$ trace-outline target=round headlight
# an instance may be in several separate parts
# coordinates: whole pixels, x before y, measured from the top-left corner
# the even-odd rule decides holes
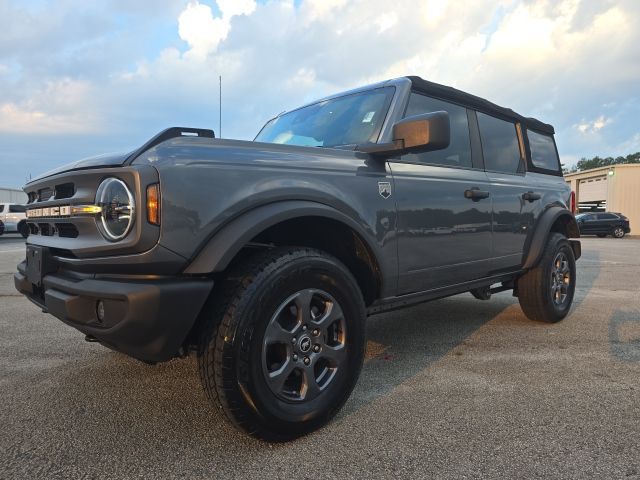
[[[98,221],[98,225],[101,232],[106,239],[110,241],[117,241],[123,239],[129,232],[134,224],[135,204],[134,197],[124,182],[116,178],[107,178],[100,185],[96,194],[96,204],[101,207],[101,212]]]

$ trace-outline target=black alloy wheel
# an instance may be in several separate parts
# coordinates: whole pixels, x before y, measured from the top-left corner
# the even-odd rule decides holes
[[[199,332],[198,361],[200,376],[205,392],[213,404],[221,409],[232,424],[252,435],[270,441],[288,441],[322,427],[337,413],[348,398],[356,383],[363,363],[365,342],[365,305],[357,282],[349,270],[336,258],[315,249],[299,247],[278,247],[255,254],[236,265],[216,286],[216,292],[209,301],[208,312]]]
[[[265,380],[274,394],[281,399],[287,401],[310,401],[319,396],[331,383],[341,368],[345,368],[347,348],[347,325],[341,307],[329,293],[316,289],[306,289],[297,292],[288,298],[279,306],[269,322],[264,337],[262,351],[262,365]]]
[[[524,313],[530,319],[544,322],[555,323],[566,317],[570,310],[575,292],[576,280],[576,268],[574,252],[567,238],[563,234],[551,232],[547,244],[537,265],[519,278],[517,282],[518,299]]]

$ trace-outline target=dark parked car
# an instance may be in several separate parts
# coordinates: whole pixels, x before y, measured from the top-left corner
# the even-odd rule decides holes
[[[590,212],[576,215],[576,220],[580,230],[580,235],[596,235],[602,238],[610,235],[616,238],[621,238],[630,232],[630,224],[628,218],[619,213],[609,212]]]
[[[573,214],[575,198],[562,176],[552,126],[466,93],[414,77],[405,77],[342,93],[279,115],[267,123],[253,142],[215,139],[211,129],[169,128],[133,152],[79,161],[27,183],[27,256],[15,275],[15,287],[40,307],[104,345],[152,364],[196,352],[201,381],[208,398],[233,424],[256,436],[271,440],[288,440],[321,427],[338,412],[354,388],[364,359],[366,316],[468,291],[485,301],[495,292],[513,291],[527,317],[537,321],[558,322],[570,312],[576,281],[576,260],[580,255],[579,233]]]

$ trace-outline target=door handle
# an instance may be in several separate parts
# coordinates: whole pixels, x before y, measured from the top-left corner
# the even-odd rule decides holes
[[[534,192],[530,191],[522,194],[522,199],[526,201],[532,202],[540,199],[541,197],[540,193],[536,193]]]
[[[464,191],[464,197],[468,199],[470,199],[475,202],[479,201],[479,200],[488,198],[490,194],[490,192],[486,191],[482,191],[477,188],[479,187],[473,187]]]

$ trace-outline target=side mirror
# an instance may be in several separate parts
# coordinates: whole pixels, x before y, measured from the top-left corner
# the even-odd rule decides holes
[[[382,144],[370,144],[358,146],[357,150],[377,155],[398,155],[410,152],[422,152],[440,150],[448,147],[450,143],[450,125],[448,112],[439,111],[408,117],[394,124],[393,129],[393,142]]]

